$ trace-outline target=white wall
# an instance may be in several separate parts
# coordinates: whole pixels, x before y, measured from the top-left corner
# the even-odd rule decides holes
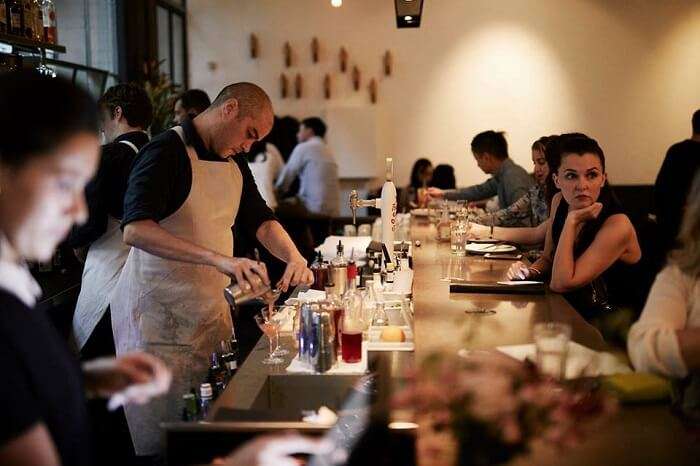
[[[189,0],[190,86],[206,89],[213,97],[226,83],[248,79],[261,85],[271,94],[277,113],[302,117],[320,113],[328,106],[368,105],[367,89],[354,93],[348,76],[338,73],[337,54],[341,45],[350,52],[350,63],[360,66],[365,84],[371,76],[379,80],[378,125],[378,158],[387,153],[395,157],[397,182],[405,185],[414,159],[427,156],[435,163],[454,164],[460,186],[484,180],[467,149],[473,134],[486,129],[507,130],[512,158],[530,170],[529,146],[540,135],[570,131],[583,131],[598,139],[608,157],[608,171],[614,183],[652,183],[668,145],[690,135],[690,116],[700,105],[700,3],[695,0],[495,0],[426,0],[421,29],[396,30],[392,0],[345,0],[341,8],[331,8],[329,0]],[[305,97],[279,99],[279,74],[284,71],[291,77],[299,71],[305,79]],[[387,48],[394,54],[394,74],[388,78],[381,75],[381,56]],[[283,67],[282,43],[289,40],[294,48],[296,63],[290,70]],[[321,82],[326,71],[332,74],[334,93],[330,102],[323,99]],[[260,57],[255,61],[248,56],[248,35],[255,32],[260,42]],[[315,35],[321,43],[321,63],[311,64],[310,41]],[[383,166],[377,163],[377,176],[381,175]]]

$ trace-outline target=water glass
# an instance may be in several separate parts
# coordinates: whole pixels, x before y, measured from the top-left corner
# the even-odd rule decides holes
[[[372,227],[371,224],[364,223],[366,224],[360,224],[357,231],[357,235],[360,236],[371,236],[372,231]]]
[[[544,322],[535,324],[533,334],[536,347],[536,363],[541,373],[561,381],[565,376],[567,355],[568,353],[568,346],[571,336],[571,328],[568,324],[556,322]]]
[[[455,222],[452,227],[450,236],[451,250],[452,254],[460,256],[465,256],[469,229],[466,223],[462,222]]]

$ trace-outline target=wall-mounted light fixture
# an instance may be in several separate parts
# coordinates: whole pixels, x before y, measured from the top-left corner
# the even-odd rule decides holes
[[[394,0],[395,7],[397,28],[416,28],[420,27],[424,0]]]
[[[342,5],[342,0],[331,0],[331,5],[336,8],[341,7]]]

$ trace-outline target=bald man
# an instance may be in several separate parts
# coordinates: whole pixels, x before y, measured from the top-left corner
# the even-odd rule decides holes
[[[133,247],[120,276],[111,303],[113,332],[117,355],[137,348],[161,357],[174,372],[170,394],[145,406],[126,406],[125,411],[136,455],[153,455],[161,452],[159,422],[178,420],[182,409],[182,395],[206,379],[209,355],[218,348],[219,342],[231,338],[232,326],[230,311],[223,297],[223,290],[233,276],[238,283],[256,288],[269,281],[264,264],[242,258],[232,257],[233,243],[231,228],[234,222],[246,229],[276,256],[287,263],[286,271],[277,286],[285,291],[290,285],[309,284],[314,281],[305,261],[259,194],[243,154],[270,131],[273,123],[273,112],[269,97],[259,87],[249,83],[237,83],[225,87],[206,111],[153,139],[141,152],[132,170],[127,188],[122,225],[124,242]]]

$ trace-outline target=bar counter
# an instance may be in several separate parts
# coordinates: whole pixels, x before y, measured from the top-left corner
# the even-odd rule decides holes
[[[413,248],[415,329],[415,353],[399,352],[383,353],[389,360],[392,380],[399,381],[426,356],[437,350],[454,352],[463,349],[486,349],[506,345],[533,343],[532,332],[534,323],[551,320],[570,323],[572,329],[572,340],[595,350],[610,349],[598,331],[584,320],[560,295],[548,293],[537,295],[512,294],[450,293],[448,277],[487,282],[502,280],[511,261],[485,259],[480,256],[458,257],[451,255],[449,243],[438,243],[435,239],[435,227],[414,220],[411,229],[413,241],[419,240],[422,245]],[[286,374],[284,368],[294,355],[287,355],[285,364],[270,367],[261,363],[267,352],[267,341],[263,336],[215,404],[208,423],[167,425],[170,457],[177,456],[185,464],[183,453],[174,447],[180,431],[207,433],[217,432],[228,440],[216,444],[217,454],[223,454],[231,444],[230,439],[238,434],[237,443],[257,432],[291,428],[314,435],[322,434],[324,429],[299,422],[299,413],[305,409],[318,409],[322,404],[338,410],[351,386],[360,376],[341,376]],[[700,447],[692,442],[678,419],[672,416],[666,403],[623,405],[614,418],[587,437],[583,445],[563,454],[552,446],[536,443],[531,453],[517,458],[510,465],[579,465],[696,464],[700,455]],[[418,456],[417,465],[445,464]],[[294,346],[290,336],[283,340],[288,349]],[[210,449],[212,442],[203,442]],[[466,312],[477,309],[480,313]]]

